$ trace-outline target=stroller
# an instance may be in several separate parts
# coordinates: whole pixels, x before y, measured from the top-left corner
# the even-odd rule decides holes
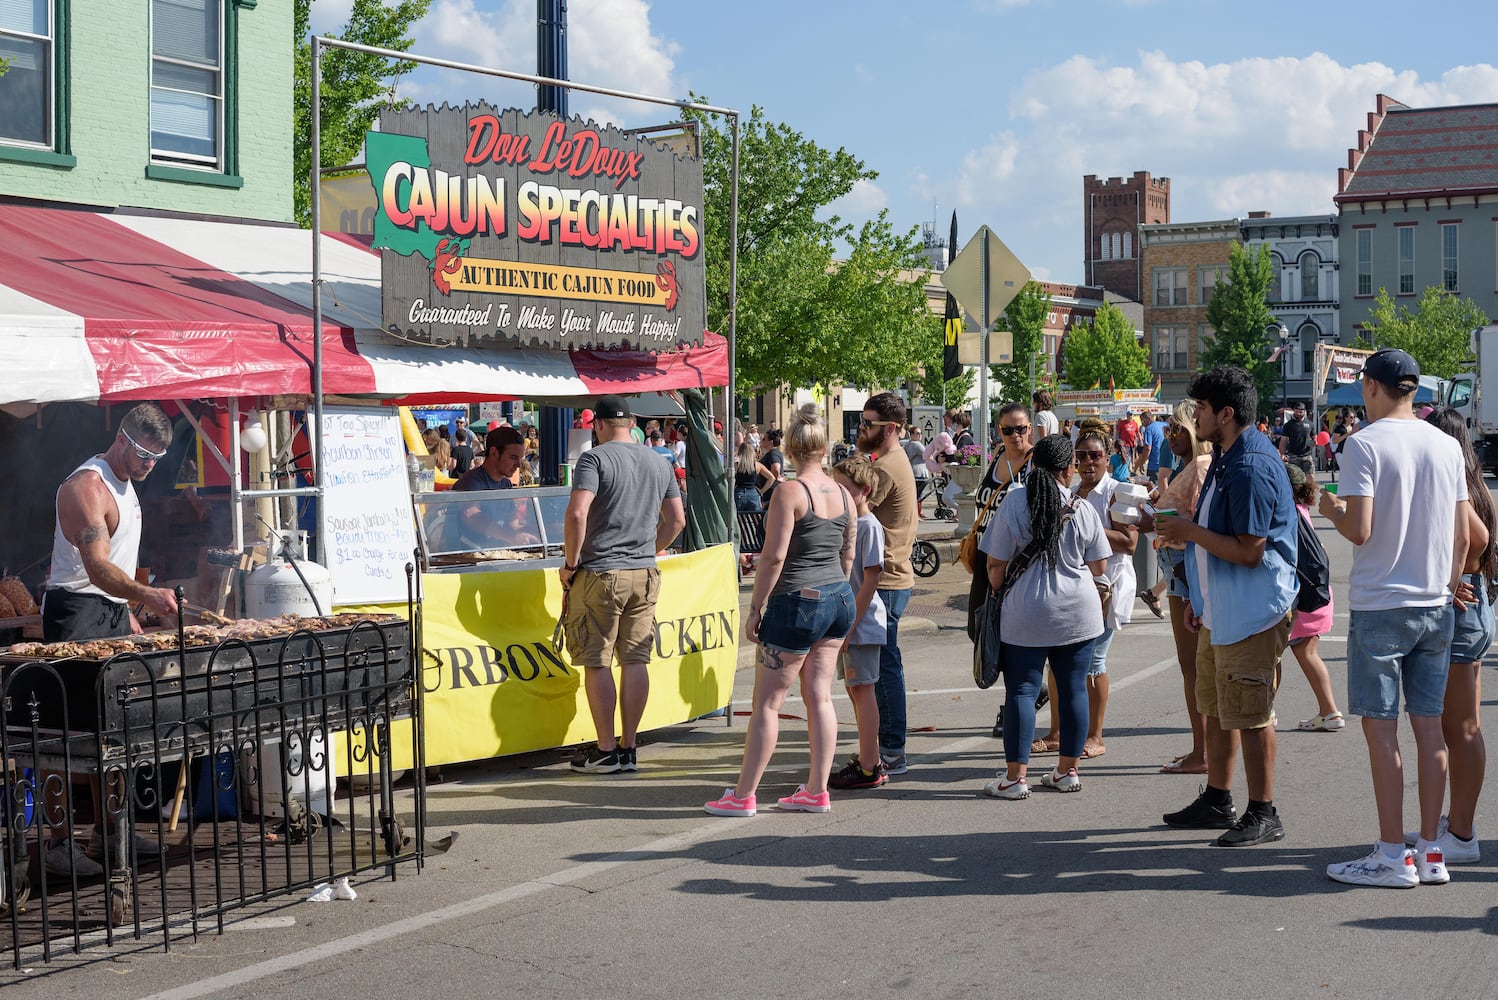
[[[952,505],[952,500],[946,495],[951,484],[950,477],[945,471],[932,476],[928,481],[930,490],[935,494],[936,504],[934,519],[952,522],[956,522],[958,518],[958,512],[956,507]]]

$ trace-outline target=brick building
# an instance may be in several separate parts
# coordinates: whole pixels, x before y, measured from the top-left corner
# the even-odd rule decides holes
[[[1170,178],[1154,178],[1146,171],[1137,171],[1128,179],[1114,177],[1101,182],[1094,174],[1084,176],[1084,220],[1085,234],[1083,270],[1087,285],[1102,288],[1142,303],[1148,290],[1147,277],[1140,255],[1142,226],[1170,223]]]
[[[1379,290],[1385,288],[1397,304],[1412,307],[1421,292],[1432,285],[1470,299],[1489,317],[1498,316],[1498,144],[1498,104],[1415,109],[1378,94],[1376,108],[1348,154],[1348,166],[1338,172],[1338,191],[1333,200],[1340,212],[1340,257],[1353,268],[1349,281],[1341,286],[1342,327],[1350,339],[1363,327]]]
[[[1226,280],[1232,245],[1242,238],[1238,219],[1140,226],[1141,266],[1149,293],[1144,305],[1145,342],[1150,351],[1152,368],[1162,381],[1162,400],[1172,402],[1183,398],[1195,371],[1202,341],[1214,334],[1204,315],[1219,276]]]

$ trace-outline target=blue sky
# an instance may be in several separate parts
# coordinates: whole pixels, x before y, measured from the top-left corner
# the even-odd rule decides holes
[[[1204,0],[973,0],[924,3],[826,0],[568,0],[571,79],[637,92],[684,98],[690,91],[746,112],[755,104],[823,146],[845,147],[880,174],[837,205],[842,216],[857,222],[884,207],[902,230],[935,219],[942,234],[956,209],[961,243],[987,223],[1040,279],[1073,282],[1082,280],[1082,175],[1126,176],[1139,169],[1171,178],[1173,221],[1233,218],[1261,208],[1277,216],[1333,212],[1336,175],[1380,91],[1414,107],[1498,101],[1498,69],[1491,54],[1492,8],[1477,2],[1318,4],[1264,0],[1251,4]],[[431,12],[417,27],[415,52],[524,72],[535,71],[535,0],[433,0]],[[400,93],[425,103],[485,98],[506,105],[532,106],[532,87],[423,69],[401,82]],[[573,94],[571,112],[630,126],[663,121],[661,109]],[[337,27],[351,0],[315,0],[314,29]]]

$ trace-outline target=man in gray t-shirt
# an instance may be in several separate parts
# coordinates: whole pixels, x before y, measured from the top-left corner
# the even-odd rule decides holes
[[[574,666],[583,668],[585,688],[598,739],[597,745],[572,761],[572,769],[585,773],[636,771],[636,737],[649,692],[648,666],[655,643],[655,609],[660,583],[655,553],[665,548],[686,524],[682,503],[672,468],[648,447],[634,443],[630,432],[636,424],[625,402],[618,396],[603,396],[594,408],[594,428],[600,444],[581,455],[576,465],[564,525],[564,565],[558,572],[568,598],[564,625],[568,652]],[[613,731],[616,703],[620,709],[623,734],[617,740]],[[617,651],[621,681],[617,690],[610,670]]]

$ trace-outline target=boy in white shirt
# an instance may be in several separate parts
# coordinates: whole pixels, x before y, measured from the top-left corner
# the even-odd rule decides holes
[[[878,481],[872,461],[857,453],[834,466],[833,479],[847,489],[857,508],[857,533],[850,582],[855,592],[855,619],[838,658],[837,676],[843,680],[854,708],[860,751],[829,778],[829,788],[846,789],[874,788],[888,782],[888,771],[878,752],[879,713],[875,691],[880,672],[880,654],[887,637],[887,616],[878,592],[885,542],[883,527],[869,509],[869,496]],[[873,761],[873,771],[865,770],[862,761]]]

